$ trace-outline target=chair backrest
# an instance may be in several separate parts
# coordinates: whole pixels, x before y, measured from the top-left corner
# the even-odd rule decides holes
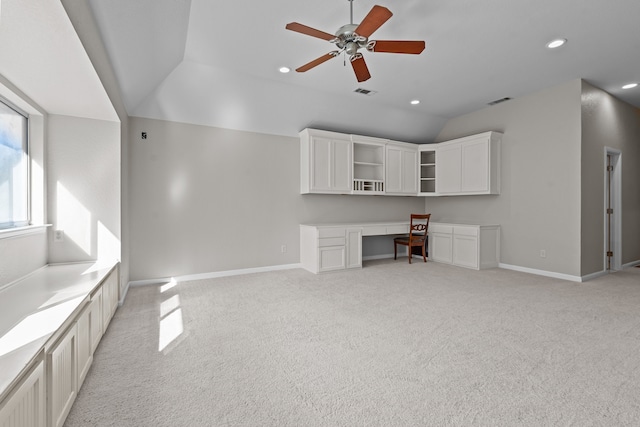
[[[410,238],[424,238],[427,234],[429,221],[430,219],[430,214],[411,214],[410,229]]]

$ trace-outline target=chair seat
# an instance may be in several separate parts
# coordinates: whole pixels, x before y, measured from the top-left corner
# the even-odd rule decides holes
[[[396,242],[400,244],[409,244],[409,238],[408,236],[404,236],[402,237],[398,237],[394,238],[394,242]],[[412,243],[416,245],[419,245],[425,242],[425,238],[424,236],[418,237],[414,236],[412,239]]]

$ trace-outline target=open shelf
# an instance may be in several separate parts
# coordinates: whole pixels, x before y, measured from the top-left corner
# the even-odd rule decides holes
[[[384,145],[372,143],[357,142],[353,141],[353,191],[360,193],[384,193],[384,166],[385,154]]]
[[[436,183],[435,179],[436,175],[436,152],[434,148],[430,150],[426,150],[420,151],[420,188],[419,190],[421,194],[435,194],[436,190]]]

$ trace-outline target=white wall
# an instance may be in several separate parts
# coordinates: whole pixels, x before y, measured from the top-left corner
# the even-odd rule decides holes
[[[117,80],[90,8],[87,0],[63,0],[62,3],[94,67],[121,122],[120,133],[121,198],[120,202],[121,212],[121,250],[122,256],[120,268],[121,283],[120,281],[121,293],[129,281],[129,201],[128,182],[129,168],[128,163],[129,159],[128,150],[128,114],[124,105]]]
[[[299,263],[299,224],[307,222],[354,221],[408,218],[410,213],[423,211],[424,202],[421,198],[367,196],[299,195],[300,156],[299,139],[132,117],[130,121],[131,209],[131,280],[137,280],[256,267]],[[143,131],[148,133],[148,140],[140,140]],[[282,245],[287,245],[287,252],[283,254],[279,251]],[[393,253],[391,245],[387,253]]]
[[[439,142],[486,131],[503,131],[501,169],[501,194],[497,196],[460,196],[427,198],[425,204],[426,212],[432,212],[432,221],[467,221],[484,224],[499,224],[501,228],[501,263],[509,265],[575,276],[580,276],[580,155],[580,98],[581,84],[579,79],[452,119],[445,126],[437,138]],[[546,258],[540,258],[540,250],[546,250]]]
[[[64,116],[49,115],[47,154],[48,207],[49,222],[53,224],[49,241],[49,263],[84,261],[103,259],[107,260],[120,259],[120,123]],[[53,235],[54,230],[64,230],[64,242],[54,242]]]
[[[582,229],[581,262],[583,275],[601,271],[605,268],[604,263],[604,199],[605,195],[604,162],[604,146],[622,151],[622,222],[622,248],[621,261],[623,265],[640,260],[640,110],[615,98],[606,92],[583,81],[582,86],[582,215]]]

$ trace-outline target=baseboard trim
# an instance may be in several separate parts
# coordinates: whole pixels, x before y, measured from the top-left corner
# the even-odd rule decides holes
[[[632,261],[634,262],[627,263],[623,265],[622,266],[623,269],[633,267],[640,265],[640,260],[636,260],[638,261]]]
[[[582,277],[582,282],[583,282],[594,279],[598,277],[605,275],[609,273],[605,270],[603,270],[601,271],[596,272],[583,276]]]
[[[178,282],[207,279],[234,276],[248,274],[267,272],[302,268],[302,264],[298,263],[293,264],[289,264],[260,267],[212,272],[194,274],[143,280],[131,281],[128,283],[124,293],[126,296],[126,292],[130,286],[141,286],[165,283],[174,280]]]
[[[499,263],[497,267],[501,268],[516,271],[539,275],[554,278],[576,282],[582,282],[583,278],[579,276],[570,275],[566,274],[548,271],[512,265],[502,263]]]
[[[362,258],[362,261],[368,261],[372,260],[387,259],[392,258],[395,256],[392,254],[384,254],[380,255],[364,256]],[[403,255],[406,256],[406,254]]]

